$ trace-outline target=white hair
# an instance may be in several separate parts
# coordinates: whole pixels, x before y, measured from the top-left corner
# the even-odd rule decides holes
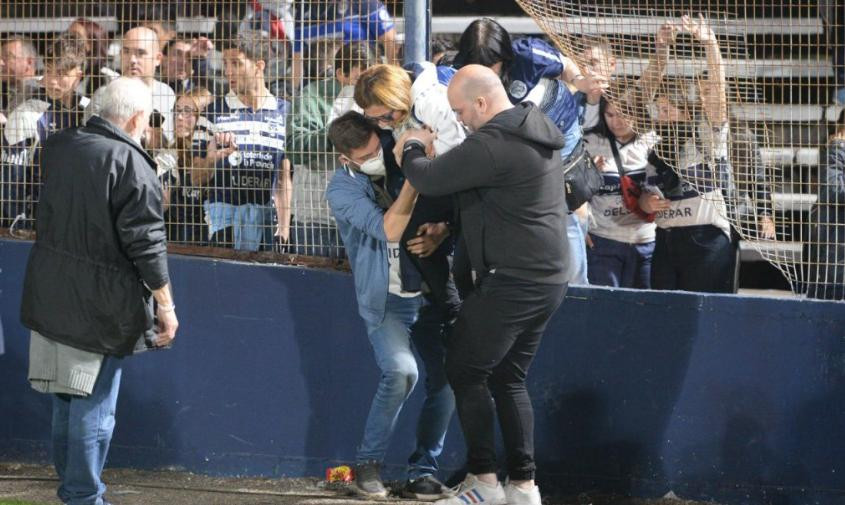
[[[153,109],[152,91],[141,79],[129,77],[121,77],[114,80],[97,92],[95,101],[98,106],[93,112],[105,119],[115,122],[124,122],[140,111],[151,113]]]

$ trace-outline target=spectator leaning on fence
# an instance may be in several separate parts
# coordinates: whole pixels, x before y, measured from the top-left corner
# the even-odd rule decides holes
[[[681,30],[691,35],[696,42],[704,46],[708,67],[707,76],[692,93],[699,98],[693,98],[685,80],[660,84],[655,102],[657,130],[661,139],[650,159],[644,191],[638,204],[645,213],[655,213],[657,228],[651,279],[652,289],[734,293],[737,258],[737,252],[727,217],[726,195],[730,196],[734,190],[733,173],[728,157],[729,122],[728,117],[725,72],[718,42],[713,31],[702,15],[697,18],[683,16],[679,25]]]
[[[170,345],[178,325],[169,283],[160,187],[155,175],[154,163],[139,144],[153,107],[149,88],[137,79],[123,78],[111,82],[102,93],[100,116],[92,118],[84,128],[68,129],[53,135],[45,142],[40,164],[45,177],[38,214],[36,239],[27,264],[22,298],[21,321],[31,331],[29,380],[36,391],[52,394],[52,457],[59,480],[58,497],[67,505],[102,504],[106,486],[100,481],[114,427],[123,358],[145,347]],[[158,329],[154,328],[152,297],[156,300]]]
[[[210,140],[207,120],[199,115],[213,100],[211,93],[205,88],[197,87],[178,96],[174,109],[174,141],[166,151],[168,160],[172,160],[173,169],[166,174],[161,173],[163,163],[159,163],[159,176],[162,181],[167,207],[168,242],[199,246],[206,245],[208,239],[204,217],[203,203],[207,198],[208,187],[198,183],[193,166],[198,146]]]
[[[352,267],[360,316],[364,319],[369,339],[382,375],[366,422],[363,439],[356,454],[356,492],[369,497],[387,497],[387,492],[380,477],[380,469],[401,409],[417,383],[419,372],[412,345],[420,355],[426,372],[426,398],[418,422],[416,449],[409,459],[408,478],[402,492],[410,498],[429,500],[441,498],[447,490],[434,476],[448,425],[454,409],[454,398],[446,377],[444,361],[443,313],[432,308],[422,294],[422,274],[410,260],[410,256],[399,244],[419,205],[417,192],[405,181],[392,155],[393,137],[357,112],[350,111],[333,122],[329,128],[329,138],[340,155],[341,168],[335,172],[326,193]],[[430,241],[421,253],[430,254],[438,248],[440,242]]]
[[[39,192],[40,176],[38,169],[42,143],[56,131],[80,125],[83,118],[83,110],[89,102],[88,98],[78,95],[75,91],[83,75],[85,66],[85,55],[84,42],[75,34],[62,34],[49,48],[45,59],[44,74],[41,82],[42,88],[12,111],[3,133],[5,142],[2,159],[2,169],[4,173],[2,221],[7,226],[13,223],[15,227],[31,228]]]
[[[22,103],[39,89],[35,79],[39,57],[36,47],[30,39],[19,36],[14,36],[5,40],[2,45],[2,58],[5,64],[2,76],[2,90],[0,90],[0,113],[6,116],[16,107]]]
[[[654,217],[645,215],[638,207],[637,199],[645,179],[649,153],[658,139],[654,131],[639,134],[635,132],[629,119],[614,105],[602,97],[599,107],[599,124],[584,133],[585,148],[594,159],[596,166],[601,170],[604,181],[601,191],[590,200],[591,223],[587,239],[588,275],[590,284],[597,285],[646,289],[650,287],[651,260],[654,248],[655,232]]]
[[[287,153],[294,166],[293,185],[293,205],[292,252],[299,254],[334,257],[342,257],[336,229],[324,199],[327,184],[336,162],[332,147],[327,138],[327,128],[332,119],[332,110],[336,100],[344,88],[353,89],[360,73],[371,65],[375,59],[370,47],[366,43],[354,42],[343,46],[337,51],[334,61],[335,76],[331,78],[313,82],[304,87],[293,102],[293,112],[288,121]]]
[[[272,95],[266,86],[264,73],[267,61],[272,57],[269,40],[259,32],[241,32],[223,51],[225,76],[230,86],[230,92],[213,103],[202,113],[213,125],[214,138],[206,145],[200,146],[201,157],[194,160],[193,175],[197,176],[196,183],[209,185],[209,196],[204,205],[211,244],[253,251],[272,248],[274,234],[283,243],[287,243],[290,231],[291,177],[290,163],[285,154],[286,118],[289,108],[288,102]]]

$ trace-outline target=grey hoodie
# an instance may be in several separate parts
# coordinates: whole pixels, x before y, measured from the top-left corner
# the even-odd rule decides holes
[[[459,205],[461,231],[467,247],[472,269],[482,276],[492,270],[523,279],[542,283],[563,284],[569,279],[564,182],[560,150],[564,145],[564,139],[560,131],[544,113],[531,103],[522,103],[497,115],[458,146],[433,160],[428,160],[421,147],[407,148],[403,158],[402,169],[407,179],[421,194],[435,196],[455,194]]]

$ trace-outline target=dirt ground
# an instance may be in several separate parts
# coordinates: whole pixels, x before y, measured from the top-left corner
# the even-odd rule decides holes
[[[316,478],[265,479],[261,478],[218,478],[178,471],[144,471],[121,469],[107,469],[103,478],[109,487],[105,497],[114,505],[228,505],[232,504],[257,505],[331,505],[342,504],[359,505],[393,503],[416,505],[423,503],[397,498],[377,502],[358,499],[352,496],[347,486],[340,484],[328,484]],[[57,483],[52,467],[0,462],[0,505],[6,502],[43,505],[60,503],[54,495]],[[544,498],[544,505],[704,505],[703,503],[676,499],[643,500],[609,496],[583,494],[572,498]]]

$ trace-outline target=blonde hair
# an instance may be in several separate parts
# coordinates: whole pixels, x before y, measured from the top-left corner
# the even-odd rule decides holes
[[[386,64],[379,64],[369,68],[360,75],[355,86],[354,95],[355,102],[363,109],[373,106],[382,106],[401,113],[401,121],[408,117],[411,109],[411,90],[412,82],[407,72],[399,66]]]

